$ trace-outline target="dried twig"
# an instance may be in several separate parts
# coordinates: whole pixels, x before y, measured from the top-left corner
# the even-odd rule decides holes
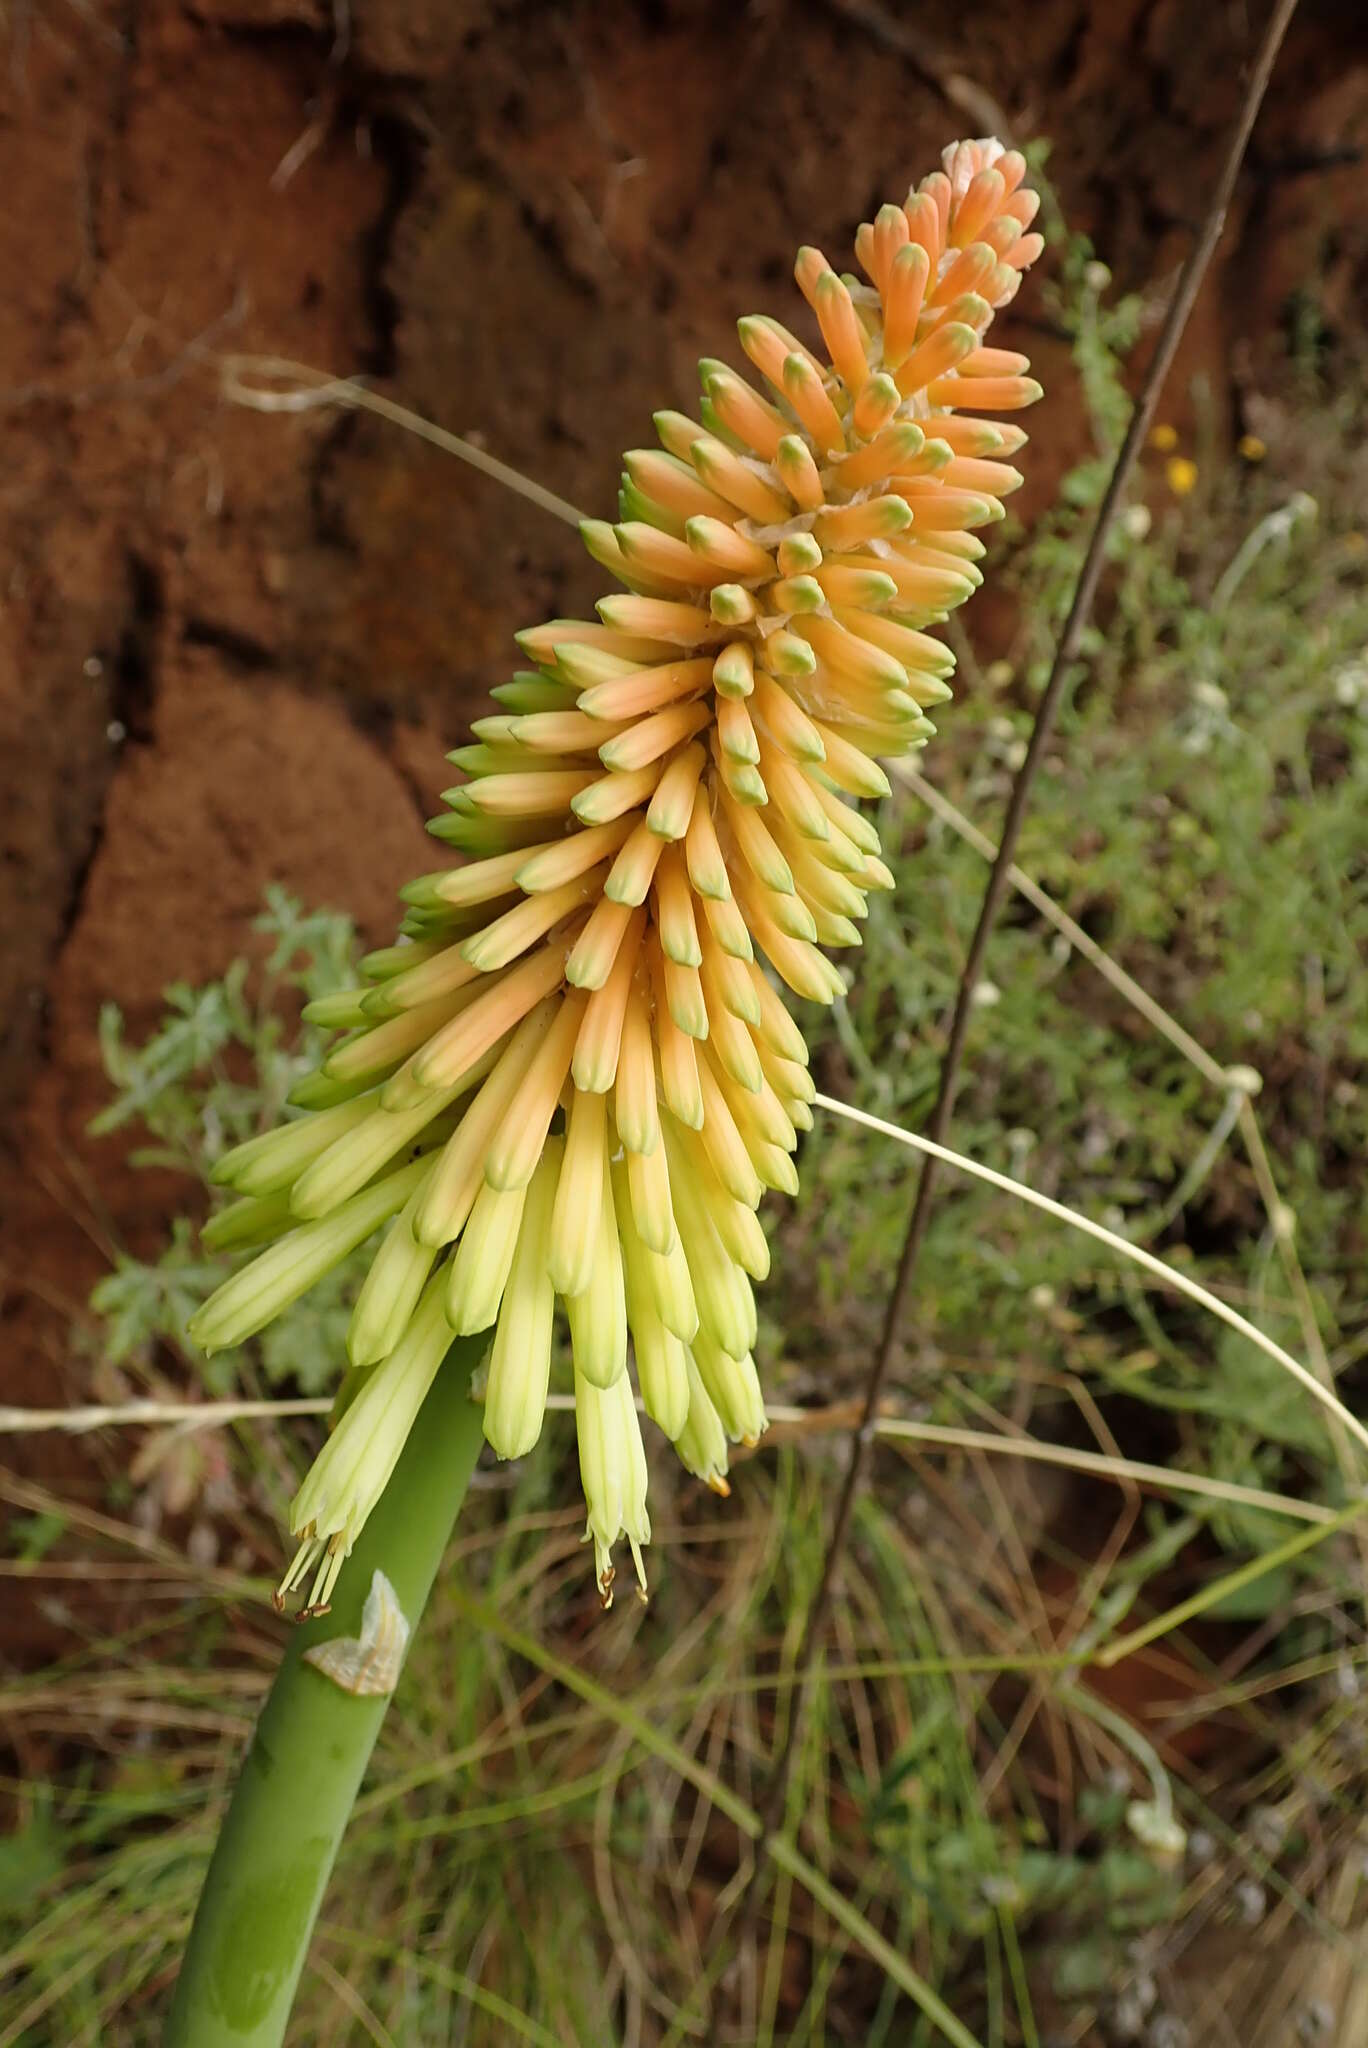
[[[264,413],[300,413],[329,406],[368,410],[465,462],[568,525],[578,527],[586,516],[569,502],[486,453],[471,440],[450,433],[368,387],[360,378],[332,376],[304,364],[276,357],[230,354],[220,358],[221,394],[229,402]]]
[[[1330,1522],[1334,1512],[1318,1504],[1202,1474],[1163,1467],[1041,1440],[1023,1434],[977,1431],[919,1420],[882,1409],[873,1424],[877,1435],[936,1448],[989,1453],[1059,1466],[1120,1483],[1147,1485],[1163,1491],[1202,1496],[1310,1522]],[[329,1398],[303,1398],[207,1402],[135,1400],[62,1409],[0,1407],[0,1436],[44,1433],[79,1434],[110,1427],[170,1427],[187,1434],[246,1420],[324,1416],[333,1405]],[[767,1444],[806,1439],[850,1427],[858,1420],[858,1403],[847,1401],[816,1408],[767,1404]],[[573,1396],[553,1393],[546,1398],[550,1412],[573,1413]]]

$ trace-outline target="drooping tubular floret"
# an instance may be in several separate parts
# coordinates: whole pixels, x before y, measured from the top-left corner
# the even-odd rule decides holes
[[[450,758],[462,776],[430,830],[462,859],[407,885],[401,941],[363,962],[366,986],[309,1006],[310,1018],[343,1034],[292,1099],[302,1115],[226,1155],[215,1175],[240,1197],[205,1229],[209,1243],[268,1246],[205,1304],[191,1328],[206,1349],[242,1342],[376,1231],[384,1229],[351,1318],[346,1409],[293,1506],[301,1546],[281,1592],[311,1577],[310,1609],[326,1603],[342,1561],[385,1483],[454,1333],[490,1332],[484,1432],[500,1457],[530,1450],[542,1427],[557,1297],[568,1313],[581,1465],[601,1591],[611,1598],[613,1543],[625,1533],[638,1566],[648,1533],[645,1460],[627,1361],[632,1350],[643,1405],[693,1472],[724,1492],[728,1440],[754,1442],[764,1429],[753,1288],[770,1263],[756,1209],[766,1188],[794,1192],[796,1135],[811,1124],[807,1050],[774,985],[829,1003],[845,986],[823,948],[858,944],[870,892],[893,885],[862,802],[889,791],[879,760],[924,746],[954,662],[933,628],[981,582],[979,529],[1000,518],[1025,433],[1000,419],[1039,397],[1025,358],[984,341],[1041,246],[1020,155],[986,140],[952,145],[941,169],[857,233],[864,280],[836,274],[814,248],[799,251],[795,276],[816,321],[812,347],[769,316],[738,323],[758,384],[705,359],[699,415],[657,414],[658,447],[626,454],[618,523],[585,522],[584,543],[620,585],[589,620],[553,620],[517,635],[527,666],[492,693],[499,707]]]

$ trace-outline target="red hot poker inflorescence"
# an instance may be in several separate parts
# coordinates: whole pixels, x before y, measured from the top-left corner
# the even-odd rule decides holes
[[[690,1470],[725,1492],[728,1439],[754,1442],[764,1429],[752,1285],[770,1265],[756,1210],[766,1188],[794,1192],[796,1135],[811,1124],[806,1044],[775,989],[828,1003],[845,989],[824,948],[857,944],[869,893],[893,886],[863,801],[889,791],[879,760],[924,746],[954,660],[930,629],[980,583],[978,529],[1000,518],[1025,433],[1000,420],[1039,397],[1025,358],[984,340],[1042,246],[1022,156],[988,139],[951,145],[939,170],[857,232],[864,283],[802,248],[794,272],[815,320],[814,347],[765,315],[738,323],[761,390],[720,361],[703,361],[701,415],[657,414],[658,447],[626,454],[618,523],[585,522],[585,546],[621,585],[588,620],[553,620],[516,636],[529,665],[492,693],[500,706],[450,758],[462,776],[430,830],[465,858],[408,885],[401,941],[364,962],[365,986],[310,1006],[312,1019],[343,1034],[292,1098],[301,1115],[225,1156],[214,1176],[239,1196],[205,1228],[209,1244],[264,1247],[198,1311],[191,1332],[207,1350],[241,1343],[383,1226],[351,1323],[339,1419],[291,1512],[300,1545],[281,1594],[311,1578],[308,1612],[325,1605],[347,1551],[385,1484],[454,1334],[490,1331],[484,1432],[499,1457],[522,1455],[540,1436],[558,1296],[568,1313],[581,1467],[601,1593],[611,1599],[613,1544],[625,1534],[643,1586],[647,1471],[628,1360],[630,1339],[643,1404]]]

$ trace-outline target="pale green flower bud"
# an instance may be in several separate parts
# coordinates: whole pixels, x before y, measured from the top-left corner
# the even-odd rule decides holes
[[[294,1229],[223,1284],[195,1314],[188,1327],[191,1338],[207,1352],[238,1345],[257,1332],[312,1286],[403,1205],[429,1168],[427,1160],[418,1160],[361,1193],[321,1220]]]
[[[378,1171],[407,1146],[455,1099],[458,1089],[452,1088],[430,1095],[414,1107],[397,1113],[378,1107],[338,1139],[306,1168],[294,1185],[290,1204],[295,1214],[305,1219],[324,1216],[367,1184]]]
[[[290,1186],[306,1168],[375,1107],[379,1097],[371,1090],[327,1110],[308,1114],[236,1146],[218,1160],[209,1177],[214,1184],[230,1186],[245,1195],[262,1196]]]
[[[563,1163],[555,1198],[549,1248],[550,1274],[557,1291],[571,1298],[587,1290],[593,1274],[600,1227],[603,1194],[607,1120],[607,1096],[576,1090],[573,1096]]]
[[[647,1413],[671,1440],[677,1438],[687,1419],[689,1398],[684,1349],[680,1339],[661,1321],[647,1263],[659,1257],[643,1246],[634,1226],[625,1164],[620,1162],[611,1169],[617,1224],[621,1235],[626,1302],[639,1384]]]
[[[367,1377],[318,1457],[291,1505],[291,1529],[304,1539],[278,1591],[277,1602],[319,1562],[306,1613],[325,1609],[342,1564],[383,1492],[453,1337],[444,1312],[442,1277],[431,1281],[399,1347]]]
[[[486,1184],[479,1190],[449,1270],[446,1314],[457,1334],[471,1334],[490,1327],[496,1320],[513,1261],[528,1188],[497,1190]]]
[[[201,1242],[205,1249],[215,1252],[238,1250],[268,1242],[290,1229],[295,1220],[290,1211],[288,1194],[283,1191],[267,1195],[248,1197],[232,1203],[215,1214],[201,1228]]]
[[[689,1393],[688,1416],[684,1427],[675,1441],[675,1449],[685,1468],[702,1480],[716,1493],[725,1497],[730,1491],[727,1481],[728,1451],[725,1431],[705,1388],[692,1355],[686,1350],[685,1359]]]
[[[614,1575],[611,1551],[619,1536],[627,1536],[643,1598],[647,1587],[640,1547],[651,1540],[646,1504],[647,1467],[635,1405],[628,1376],[623,1371],[609,1388],[598,1388],[577,1370],[575,1374],[575,1406],[581,1477],[588,1510],[586,1537],[594,1541],[597,1579],[605,1606],[612,1603]]]
[[[746,1276],[729,1256],[712,1219],[693,1167],[671,1135],[667,1122],[666,1131],[672,1193],[680,1239],[684,1249],[701,1327],[708,1329],[718,1346],[733,1356],[741,1356],[753,1347],[757,1333],[754,1299]]]
[[[500,1458],[522,1456],[534,1446],[540,1434],[548,1390],[555,1296],[548,1265],[552,1213],[562,1156],[561,1141],[550,1139],[527,1191],[515,1253],[505,1290],[489,1364],[484,1405],[484,1435]]]
[[[621,1247],[609,1178],[607,1154],[603,1147],[599,1159],[600,1201],[592,1267],[587,1288],[566,1300],[576,1372],[599,1387],[608,1388],[626,1376],[627,1324]]]
[[[394,1220],[372,1264],[355,1303],[347,1334],[347,1353],[353,1367],[369,1366],[392,1353],[408,1326],[437,1255],[434,1248],[418,1243],[412,1226],[432,1178],[431,1166]]]
[[[759,1441],[767,1426],[762,1395],[753,1360],[749,1352],[739,1359],[732,1357],[715,1345],[707,1331],[701,1327],[690,1348],[692,1357],[709,1398],[727,1435],[732,1439],[752,1445]]]

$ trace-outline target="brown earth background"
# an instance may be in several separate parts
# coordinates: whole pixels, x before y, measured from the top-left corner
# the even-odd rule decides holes
[[[238,350],[371,377],[381,389],[600,515],[613,504],[621,449],[649,440],[654,407],[692,404],[699,353],[737,355],[734,318],[761,307],[793,319],[792,250],[814,240],[843,264],[855,226],[965,131],[1052,139],[1051,171],[1071,225],[1088,233],[1122,288],[1163,294],[1210,188],[1264,7],[1178,0],[1006,0],[996,6],[840,4],[491,6],[452,0],[199,0],[11,0],[0,23],[0,949],[5,994],[0,1036],[0,1399],[58,1405],[86,1392],[71,1328],[114,1246],[149,1252],[167,1231],[168,1184],[125,1165],[126,1137],[94,1141],[85,1126],[107,1096],[95,1035],[100,1004],[116,1000],[136,1038],[155,1023],[167,982],[208,978],[247,951],[266,882],[351,911],[372,943],[390,935],[398,883],[437,862],[422,826],[483,693],[510,670],[517,626],[588,605],[601,583],[570,530],[381,420],[330,410],[264,416],[224,399],[219,357]],[[1165,408],[1178,421],[1204,377],[1222,435],[1253,424],[1298,293],[1333,332],[1361,320],[1368,269],[1368,10],[1357,0],[1303,0]],[[1003,341],[1028,351],[1049,395],[1033,417],[1026,516],[1087,445],[1067,352],[1035,281],[1012,308]],[[79,1448],[45,1436],[21,1453],[42,1476],[70,1476]],[[969,631],[990,652],[994,619],[984,611]]]

